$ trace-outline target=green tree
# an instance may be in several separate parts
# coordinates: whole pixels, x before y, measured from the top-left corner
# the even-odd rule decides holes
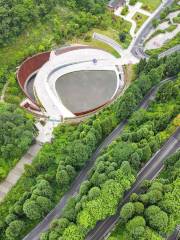
[[[144,234],[145,230],[146,223],[144,218],[140,216],[137,216],[135,217],[126,224],[126,229],[127,231],[133,239],[139,239]]]
[[[27,217],[32,220],[36,220],[41,218],[42,214],[42,212],[40,206],[34,201],[29,199],[27,200],[26,201],[23,206],[23,210]]]
[[[168,217],[166,213],[162,211],[159,207],[153,205],[149,207],[145,210],[145,215],[147,222],[149,225],[151,227],[156,230],[160,232],[164,232],[168,224]]]
[[[63,240],[84,240],[85,236],[84,231],[83,233],[83,229],[82,229],[78,226],[74,224],[71,224],[70,226],[66,228],[63,234]]]
[[[135,212],[135,208],[133,203],[129,202],[130,203],[126,203],[122,208],[120,212],[120,217],[126,222],[133,217],[133,216]]]
[[[70,182],[70,177],[67,172],[66,170],[62,170],[61,167],[59,167],[56,174],[56,180],[60,187],[61,186],[62,188],[66,188]]]
[[[9,226],[7,227],[6,231],[6,235],[7,239],[11,240],[12,239],[18,239],[24,226],[24,222],[19,220],[14,220],[16,221],[11,222]]]
[[[52,203],[51,200],[46,197],[40,196],[38,196],[36,200],[36,202],[40,207],[43,213],[47,213],[52,207]]]
[[[131,5],[135,5],[137,2],[137,0],[130,0],[129,3]]]
[[[144,205],[140,202],[136,202],[132,203],[134,204],[135,213],[138,215],[142,215],[144,211]]]
[[[100,188],[98,187],[94,187],[90,189],[88,193],[88,197],[90,200],[97,199],[95,198],[99,197],[100,193]]]

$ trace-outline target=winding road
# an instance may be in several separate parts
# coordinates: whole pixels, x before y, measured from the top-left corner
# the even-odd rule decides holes
[[[48,229],[50,224],[52,220],[60,217],[65,206],[70,197],[74,196],[78,193],[81,183],[87,179],[88,178],[88,174],[97,158],[103,149],[105,148],[121,134],[124,128],[128,122],[126,119],[119,124],[103,142],[96,150],[83,169],[81,170],[79,174],[73,182],[68,192],[62,197],[60,201],[52,211],[44,218],[42,222],[37,225],[30,233],[23,238],[23,240],[38,240],[40,236],[40,234]],[[143,108],[145,109],[149,106],[149,101],[153,99],[155,96],[159,88],[159,86],[168,81],[176,79],[174,78],[167,78],[160,83],[160,85],[153,87],[144,98],[142,102],[139,104],[139,108]]]
[[[147,163],[139,173],[137,177],[136,181],[131,188],[125,195],[123,199],[118,206],[116,215],[109,217],[103,221],[97,223],[96,227],[91,231],[89,233],[86,239],[87,240],[101,240],[105,238],[113,229],[115,225],[119,219],[119,212],[121,208],[129,199],[129,198],[133,192],[138,193],[140,189],[140,186],[144,179],[145,180],[151,180],[155,178],[161,170],[163,167],[163,163],[165,158],[166,158],[171,154],[175,152],[179,149],[180,149],[180,126],[176,131],[168,140],[162,147]],[[176,239],[174,238],[169,238],[172,239]]]

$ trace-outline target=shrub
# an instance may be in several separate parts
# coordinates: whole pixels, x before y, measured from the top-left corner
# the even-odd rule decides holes
[[[24,226],[24,222],[22,221],[16,220],[12,222],[11,222],[7,229],[6,230],[6,236],[9,240],[16,239],[19,237]]]

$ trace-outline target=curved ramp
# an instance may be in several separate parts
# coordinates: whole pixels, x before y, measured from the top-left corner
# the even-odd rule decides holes
[[[102,34],[96,33],[94,33],[93,36],[94,39],[105,43],[110,46],[114,49],[120,54],[118,55],[122,55],[123,50],[121,46],[114,40]]]

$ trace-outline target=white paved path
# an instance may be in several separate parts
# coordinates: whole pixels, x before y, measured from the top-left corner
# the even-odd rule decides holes
[[[123,51],[123,50],[119,43],[118,43],[114,40],[113,39],[106,36],[107,35],[100,34],[95,32],[93,35],[93,39],[103,42],[109,45],[116,50],[119,54],[121,57],[121,55]]]
[[[8,86],[8,81],[7,81],[4,86],[2,90],[2,92],[0,98],[0,102],[4,102],[4,98],[7,86]]]
[[[146,43],[145,50],[157,49],[158,48],[162,47],[166,42],[170,40],[177,35],[180,31],[180,23],[175,30],[171,32],[168,32],[156,35],[156,36],[151,39]]]
[[[128,51],[131,51],[135,44],[136,40],[143,32],[152,20],[157,15],[159,11],[163,9],[163,8],[166,4],[168,1],[169,0],[164,0],[159,6],[150,16],[144,23],[134,37],[128,49],[130,50]]]
[[[33,159],[40,149],[41,147],[41,146],[38,142],[31,146],[27,152],[16,165],[10,172],[7,177],[4,181],[0,183],[0,201],[2,201],[5,196],[16,183],[19,179],[24,171],[24,165],[27,164],[31,164]]]
[[[140,13],[149,17],[152,15],[151,13],[141,8],[142,7],[142,3],[141,2],[137,2],[134,6],[129,5],[128,8],[129,6],[129,11],[127,15],[126,16],[122,15],[121,16],[121,12],[122,8],[117,9],[114,13],[115,13],[116,16],[119,16],[125,20],[130,22],[132,25],[130,31],[130,35],[133,37],[137,36],[136,35],[135,31],[136,27],[136,22],[137,21],[133,20],[133,16],[137,13]]]

